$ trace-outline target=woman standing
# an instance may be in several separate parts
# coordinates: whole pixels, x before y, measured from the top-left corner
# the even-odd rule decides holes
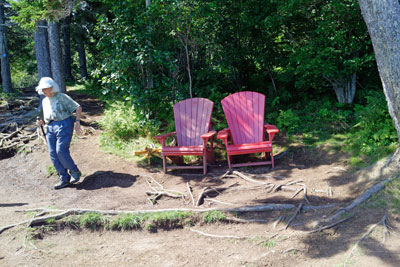
[[[46,136],[50,158],[58,174],[60,181],[54,185],[54,189],[61,189],[79,181],[81,173],[71,157],[69,149],[73,133],[73,129],[75,129],[77,135],[81,135],[80,119],[82,110],[81,106],[66,94],[59,92],[59,88],[56,82],[52,79],[48,77],[43,77],[36,88],[38,93],[45,95],[45,97],[42,102],[42,119],[38,120],[37,124],[41,126],[45,123],[47,124],[47,131]],[[72,114],[74,111],[77,115],[75,120]]]

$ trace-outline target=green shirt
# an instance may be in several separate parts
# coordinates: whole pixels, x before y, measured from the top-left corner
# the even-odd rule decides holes
[[[43,109],[43,117],[45,122],[48,123],[51,121],[60,121],[66,119],[72,115],[72,114],[80,105],[67,95],[63,93],[58,92],[51,98],[47,97],[43,99],[42,105]]]

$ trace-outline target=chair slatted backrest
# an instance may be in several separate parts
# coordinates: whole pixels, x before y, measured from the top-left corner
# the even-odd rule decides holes
[[[265,99],[264,95],[256,92],[244,91],[242,92],[235,93],[226,97],[221,101],[224,112],[232,135],[233,143],[236,144],[252,143],[264,141],[263,130],[264,121]]]
[[[179,102],[174,105],[174,115],[177,139],[178,146],[189,146],[202,145],[203,143],[200,137],[203,134],[208,132],[210,128],[211,124],[211,118],[213,107],[213,102],[207,99],[203,98],[191,98]]]

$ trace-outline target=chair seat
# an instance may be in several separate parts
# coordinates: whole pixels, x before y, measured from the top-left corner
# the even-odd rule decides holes
[[[169,155],[203,155],[203,146],[199,146],[201,145],[197,146],[167,146],[162,148],[162,154],[166,156]]]
[[[245,154],[256,153],[268,152],[272,152],[272,146],[271,142],[267,141],[262,142],[239,144],[228,145],[227,150],[228,154],[233,155]]]

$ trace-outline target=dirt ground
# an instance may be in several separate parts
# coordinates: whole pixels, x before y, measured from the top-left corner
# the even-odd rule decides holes
[[[285,223],[294,214],[294,210],[272,211],[235,214],[241,218],[266,220],[264,222],[203,224],[172,230],[159,230],[156,234],[145,231],[96,231],[67,229],[47,234],[37,240],[26,240],[26,226],[15,227],[0,234],[0,266],[311,266],[343,266],[346,261],[346,266],[400,266],[400,236],[398,230],[400,218],[390,214],[391,235],[382,244],[383,226],[379,226],[361,242],[350,258],[346,260],[354,246],[371,226],[379,222],[385,214],[385,208],[362,205],[353,211],[354,217],[330,229],[311,234],[307,232],[318,227],[317,222],[331,215],[379,181],[368,176],[373,170],[351,173],[347,165],[348,157],[326,147],[310,148],[291,146],[286,153],[277,156],[274,169],[267,167],[248,167],[237,170],[255,180],[274,183],[278,185],[300,180],[306,186],[309,203],[305,202],[303,191],[293,198],[294,192],[281,190],[271,192],[264,188],[254,189],[255,184],[234,175],[222,177],[227,170],[226,161],[218,161],[210,167],[207,176],[201,175],[201,170],[174,170],[164,174],[160,166],[140,167],[135,162],[104,153],[100,148],[98,138],[101,132],[96,126],[102,115],[102,108],[98,101],[81,95],[74,95],[84,108],[83,126],[88,130],[91,126],[97,130],[81,138],[75,138],[71,146],[71,153],[83,174],[81,182],[71,187],[56,191],[52,187],[58,178],[48,175],[47,168],[51,164],[44,144],[37,145],[32,153],[20,153],[12,157],[0,160],[0,227],[30,219],[32,214],[15,211],[49,207],[61,209],[77,208],[107,210],[139,210],[181,208],[195,208],[190,200],[162,197],[153,207],[148,200],[145,192],[150,190],[146,180],[150,176],[167,188],[187,193],[187,182],[193,189],[194,198],[198,196],[204,187],[233,187],[239,189],[220,193],[204,202],[198,209],[211,207],[226,208],[251,206],[272,203],[300,204],[318,206],[334,204],[334,208],[302,211],[285,231]],[[278,136],[276,146],[283,146],[284,139]],[[286,216],[283,222],[275,224],[282,215]],[[291,185],[296,189],[300,185]]]

